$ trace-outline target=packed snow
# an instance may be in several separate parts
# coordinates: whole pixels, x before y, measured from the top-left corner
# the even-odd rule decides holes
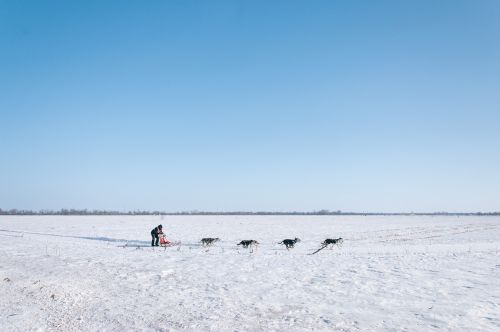
[[[496,217],[333,216],[66,216],[0,216],[0,330],[5,331],[266,331],[402,331],[500,331],[500,218]],[[167,248],[151,247],[150,229],[162,223],[167,237],[170,241],[181,241],[180,245]],[[309,255],[320,247],[323,240],[338,237],[344,238],[344,244]],[[254,239],[261,242],[257,249],[245,249],[235,245],[244,239]],[[290,250],[277,243],[284,239],[297,237],[303,240]],[[204,237],[218,237],[222,240],[209,248],[201,247],[199,240]]]

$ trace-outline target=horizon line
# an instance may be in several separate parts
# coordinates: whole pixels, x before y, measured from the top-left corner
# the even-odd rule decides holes
[[[0,208],[0,215],[321,215],[398,215],[478,215],[495,216],[500,215],[500,211],[465,211],[455,212],[445,211],[423,212],[404,211],[388,212],[376,212],[370,211],[366,212],[352,211],[332,210],[324,209],[308,211],[217,211],[204,211],[200,210],[180,211],[175,211],[145,210],[139,209],[123,211],[124,210],[114,210],[62,208],[58,210],[48,209],[30,210],[32,209],[19,209],[15,208],[6,210]]]

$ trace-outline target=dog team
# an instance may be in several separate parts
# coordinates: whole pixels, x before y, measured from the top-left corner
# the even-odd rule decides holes
[[[168,242],[165,237],[163,231],[163,226],[160,224],[151,231],[152,241],[151,246],[159,246],[160,238]],[[329,246],[332,247],[335,245],[339,246],[343,244],[343,240],[340,236],[340,238],[332,239],[329,238],[324,240],[321,244],[323,249],[324,248]],[[301,241],[298,237],[293,239],[285,239],[277,244],[285,245],[286,249],[289,250],[295,247],[295,244]],[[251,248],[259,246],[259,242],[255,240],[243,240],[236,245],[240,246],[240,245],[244,248]],[[218,238],[202,238],[201,243],[203,247],[208,247],[213,245],[221,239]]]

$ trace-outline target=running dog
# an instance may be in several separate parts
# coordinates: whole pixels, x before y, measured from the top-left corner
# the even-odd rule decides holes
[[[203,247],[211,246],[221,240],[218,238],[202,238],[201,241]]]
[[[323,246],[328,248],[329,244],[332,248],[334,245],[341,246],[343,242],[343,238],[339,237],[341,238],[333,239],[325,239],[322,243]]]
[[[299,238],[294,238],[296,239],[286,239],[279,243],[277,244],[281,244],[285,245],[287,250],[291,249],[289,248],[294,248],[295,244],[301,241]]]
[[[242,248],[246,248],[254,246],[257,247],[259,244],[260,243],[255,240],[242,240],[241,242],[237,244],[238,246],[241,245],[244,247]]]

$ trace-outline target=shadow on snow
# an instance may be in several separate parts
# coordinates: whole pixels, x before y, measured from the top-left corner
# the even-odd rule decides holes
[[[72,235],[66,235],[46,233],[23,231],[12,230],[0,229],[0,232],[12,233],[21,234],[29,234],[36,235],[49,236],[67,238],[90,240],[106,242],[120,243],[124,242],[128,244],[135,244],[143,246],[152,245],[150,241],[133,240],[125,239],[121,239],[105,237],[76,236]],[[9,236],[14,236],[13,234]]]

